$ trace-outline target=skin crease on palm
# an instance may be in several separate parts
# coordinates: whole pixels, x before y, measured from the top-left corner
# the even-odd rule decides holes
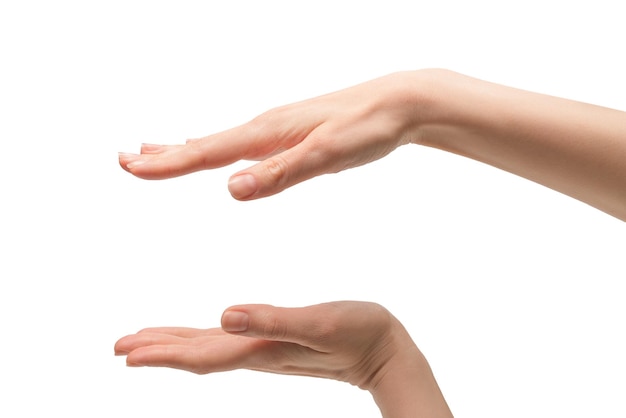
[[[381,158],[402,145],[413,144],[432,147],[474,159],[515,174],[571,196],[623,221],[626,217],[626,112],[497,85],[445,70],[432,69],[395,73],[337,92],[270,110],[242,126],[179,145],[143,144],[140,154],[120,153],[120,165],[131,174],[144,179],[164,179],[228,165],[242,159],[258,162],[232,175],[228,186],[233,197],[239,200],[251,200],[270,196],[316,176],[360,166]],[[278,373],[323,377],[345,381],[371,392],[384,417],[452,416],[425,359],[397,319],[379,305],[362,302],[336,302],[302,308],[278,308],[265,305],[245,305],[229,308],[222,318],[222,329],[153,328],[122,338],[116,345],[116,354],[125,355],[130,366],[163,366],[204,373],[242,368]]]

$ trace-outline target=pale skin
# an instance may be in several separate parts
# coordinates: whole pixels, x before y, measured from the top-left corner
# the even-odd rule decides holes
[[[420,70],[392,74],[337,92],[271,110],[238,127],[179,145],[142,145],[141,154],[120,153],[120,165],[134,175],[146,179],[163,179],[228,165],[239,160],[259,160],[257,164],[236,173],[229,179],[229,190],[235,199],[250,200],[269,196],[310,178],[359,166],[381,158],[400,146],[411,143],[442,149],[480,161],[532,180],[584,202],[622,220],[626,218],[626,112],[516,89],[476,79],[446,70]]]
[[[271,110],[241,126],[179,145],[143,145],[140,154],[120,153],[120,165],[135,176],[147,179],[163,179],[228,165],[239,160],[258,160],[256,164],[232,175],[228,187],[234,199],[249,200],[270,196],[313,177],[363,165],[385,156],[402,145],[415,144],[437,148],[471,158],[526,178],[579,200],[626,222],[626,112],[502,86],[444,70],[421,70],[391,74],[341,91]],[[259,304],[229,308],[222,319],[222,329],[198,330],[175,328],[145,330],[117,341],[116,353],[127,355],[128,365],[165,366],[203,373],[243,368],[289,374],[299,374],[344,380],[371,392],[385,418],[452,416],[426,361],[400,323],[378,304],[338,302],[289,310]],[[232,312],[246,312],[250,320],[245,331],[232,328]],[[310,309],[320,317],[311,324]]]

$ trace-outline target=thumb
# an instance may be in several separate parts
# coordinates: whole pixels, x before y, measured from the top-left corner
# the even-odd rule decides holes
[[[230,179],[228,185],[229,192],[236,200],[251,200],[274,195],[294,185],[330,171],[333,162],[320,147],[312,150],[310,145],[300,143],[292,148],[285,150],[233,175]]]
[[[312,339],[317,335],[320,327],[316,316],[313,312],[316,308],[315,306],[302,308],[281,308],[268,305],[239,305],[228,308],[223,314],[221,320],[222,329],[228,333],[248,336],[267,340],[294,343],[307,346],[313,343]]]

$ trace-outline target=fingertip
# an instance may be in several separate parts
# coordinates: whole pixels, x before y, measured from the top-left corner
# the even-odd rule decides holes
[[[127,164],[126,166],[128,170],[131,170],[136,167],[145,163],[146,161],[141,159],[137,159]]]
[[[131,161],[139,155],[135,154],[134,154],[122,152],[118,152],[118,161],[120,165],[124,168],[126,168],[126,164]]]
[[[244,332],[248,330],[249,324],[249,316],[246,312],[235,310],[231,310],[229,309],[224,312],[221,319],[222,329],[227,332]]]
[[[134,362],[132,362],[127,360],[126,365],[128,367],[145,367],[143,366],[145,365]]]
[[[135,166],[139,165],[144,162],[141,158],[141,155],[137,154],[128,153],[122,152],[118,152],[118,161],[120,165],[124,170],[128,171]]]
[[[231,177],[228,183],[228,189],[234,199],[241,200],[248,199],[254,195],[258,190],[258,183],[256,179],[252,174],[246,173],[238,174]]]
[[[151,366],[155,364],[153,356],[150,355],[155,352],[149,347],[138,347],[128,351],[126,358],[126,367],[144,367]]]
[[[116,356],[120,356],[127,355],[130,351],[127,344],[126,343],[128,339],[128,336],[121,338],[115,343],[114,348],[114,353]]]

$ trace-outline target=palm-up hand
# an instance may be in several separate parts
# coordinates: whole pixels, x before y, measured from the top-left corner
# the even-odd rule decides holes
[[[222,317],[222,328],[205,329],[175,328],[149,328],[120,339],[115,346],[116,355],[127,355],[127,364],[131,366],[151,366],[175,368],[202,374],[242,369],[328,378],[348,382],[371,392],[385,417],[420,416],[450,416],[449,411],[426,361],[400,322],[386,309],[376,303],[343,301],[322,304],[301,308],[280,308],[267,305],[243,305],[227,308]]]

